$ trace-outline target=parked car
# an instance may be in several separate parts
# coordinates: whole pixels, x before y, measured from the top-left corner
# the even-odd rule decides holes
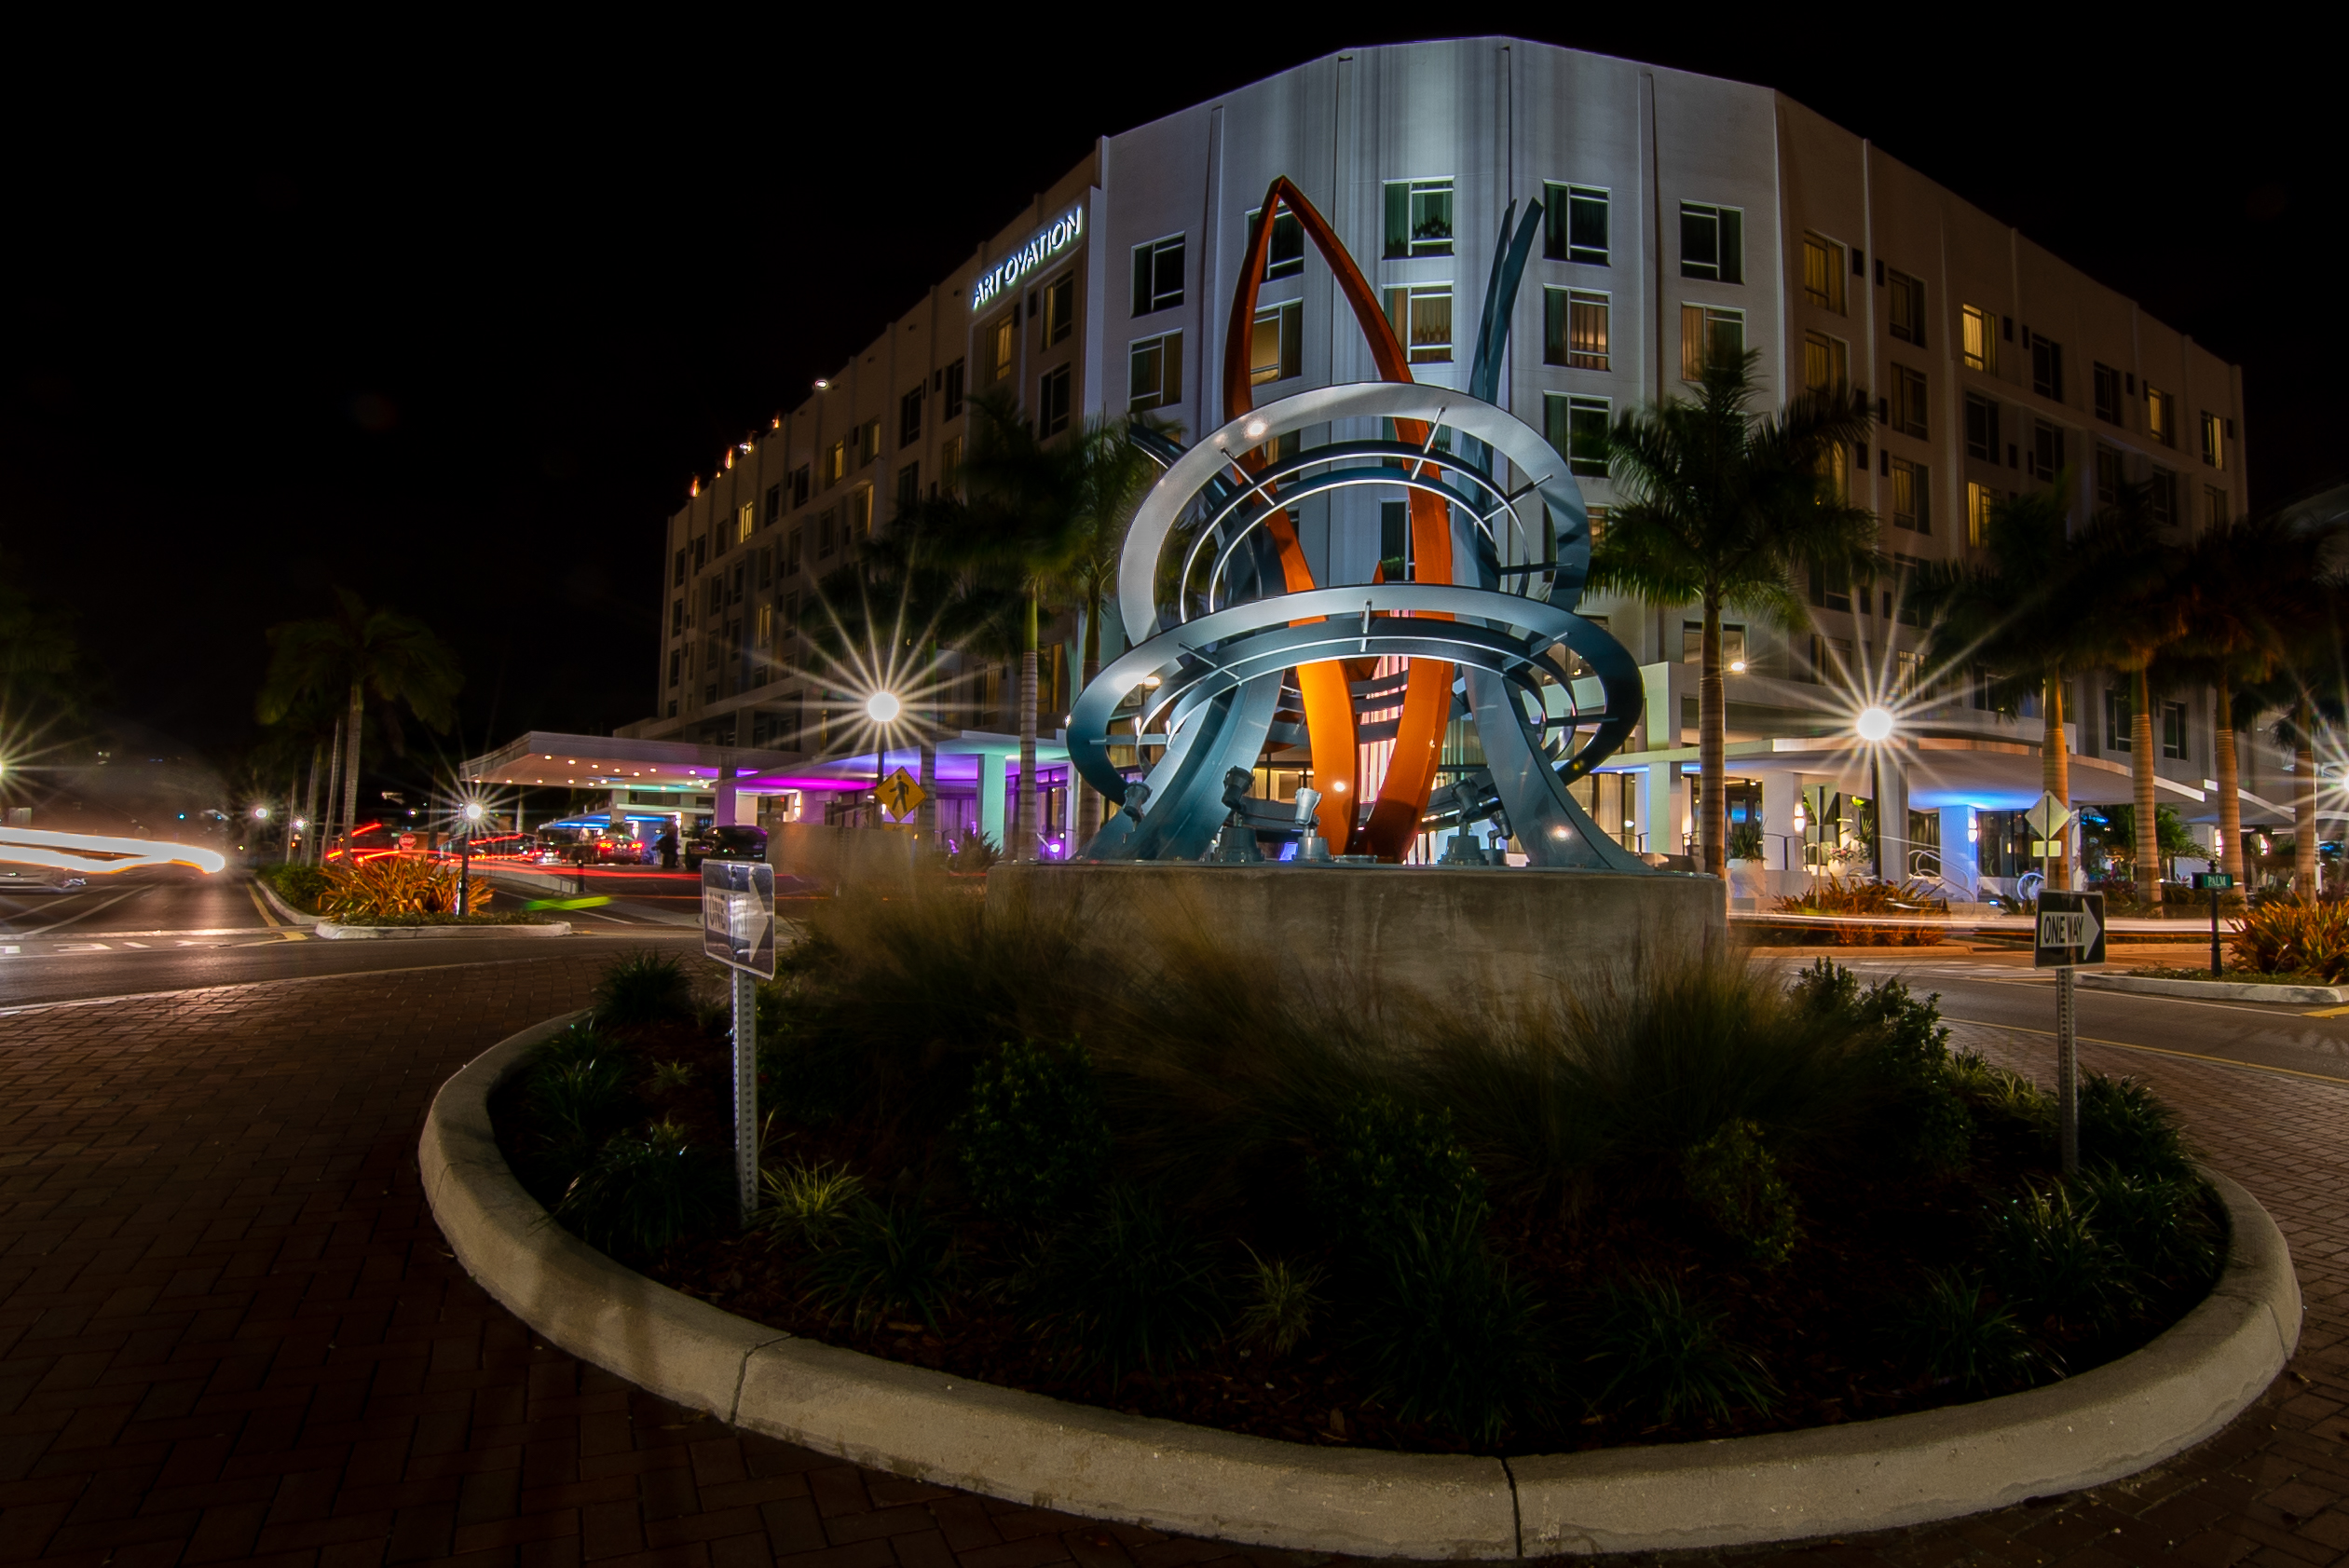
[[[697,872],[704,859],[758,862],[766,859],[767,832],[762,828],[752,825],[712,826],[697,831],[688,839],[683,851],[685,869]]]

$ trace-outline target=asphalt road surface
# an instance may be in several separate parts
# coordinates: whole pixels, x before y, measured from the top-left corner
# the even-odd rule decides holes
[[[0,893],[0,1017],[22,1006],[283,979],[491,965],[549,955],[551,946],[594,942],[608,948],[654,943],[668,950],[695,950],[699,930],[691,925],[643,916],[617,904],[567,915],[575,927],[573,938],[481,937],[325,941],[282,920],[263,903],[251,880],[232,872],[214,876],[170,869],[130,873],[70,893]]]

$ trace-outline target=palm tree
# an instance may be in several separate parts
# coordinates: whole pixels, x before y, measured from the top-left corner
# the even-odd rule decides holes
[[[1790,625],[1804,614],[1791,574],[1803,569],[1836,577],[1870,572],[1875,563],[1876,519],[1835,492],[1822,471],[1835,449],[1864,438],[1873,422],[1866,396],[1847,387],[1800,394],[1776,417],[1749,413],[1756,352],[1708,358],[1698,396],[1626,413],[1609,437],[1610,467],[1619,497],[1587,580],[1591,591],[1624,593],[1654,605],[1700,604],[1703,617],[1700,689],[1700,843],[1702,870],[1726,877],[1725,695],[1720,625],[1723,606],[1732,604]]]
[[[2213,756],[2219,793],[2221,866],[2239,887],[2246,886],[2236,735],[2236,689],[2263,688],[2329,624],[2334,584],[2326,558],[2339,524],[2302,529],[2267,512],[2206,531],[2194,541],[2182,562],[2186,632],[2180,647],[2164,664],[2178,674],[2206,680],[2214,688]]]
[[[2343,648],[2341,616],[2349,610],[2349,593],[2329,578],[2318,581],[2310,618],[2289,630],[2272,677],[2237,694],[2247,709],[2283,712],[2274,728],[2276,741],[2293,751],[2294,889],[2306,896],[2315,896],[2318,852],[2319,774],[2315,743],[2318,728],[2349,726],[2349,651]]]
[[[267,631],[273,655],[255,707],[264,724],[282,720],[306,695],[342,693],[347,697],[347,751],[340,817],[347,830],[355,824],[361,731],[371,696],[387,740],[396,754],[404,750],[397,710],[403,706],[431,729],[444,732],[455,721],[454,698],[463,680],[455,654],[420,620],[383,607],[369,608],[354,592],[337,588],[334,615],[281,624]]]
[[[1081,477],[1081,499],[1053,573],[1057,596],[1079,608],[1083,622],[1079,691],[1088,688],[1099,673],[1102,652],[1101,629],[1105,603],[1114,592],[1126,535],[1135,511],[1159,470],[1130,434],[1137,423],[1159,429],[1143,415],[1092,420],[1073,438]],[[1072,848],[1090,841],[1100,825],[1100,797],[1072,771],[1076,808]]]
[[[2125,486],[2116,505],[2099,513],[2076,539],[2087,589],[2070,607],[2080,618],[2083,633],[2115,671],[2130,677],[2135,883],[2140,899],[2152,906],[2162,903],[2161,853],[2158,837],[2157,772],[2152,708],[2154,665],[2162,655],[2176,648],[2186,631],[2189,590],[2178,558],[2161,549],[2146,511],[2147,486]]]

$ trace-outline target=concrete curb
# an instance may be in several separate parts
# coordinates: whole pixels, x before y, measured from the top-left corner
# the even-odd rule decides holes
[[[486,1104],[493,1088],[576,1013],[514,1035],[459,1070],[434,1098],[418,1151],[427,1198],[458,1261],[493,1297],[562,1347],[676,1403],[874,1468],[1061,1511],[1245,1544],[1360,1556],[1481,1561],[1562,1552],[1658,1550],[1844,1534],[1949,1518],[2101,1483],[2136,1472],[2217,1432],[2257,1398],[2282,1369],[2299,1337],[2301,1301],[2284,1240],[2264,1210],[2236,1183],[2212,1173],[2232,1224],[2230,1261],[2210,1297],[2170,1330],[2134,1355],[2049,1387],[1973,1404],[1825,1429],[1676,1445],[1507,1460],[1312,1448],[1069,1404],[796,1339],[671,1290],[617,1264],[557,1227],[514,1179],[496,1144]]]
[[[314,927],[314,935],[322,940],[356,940],[423,938],[560,937],[570,935],[573,928],[565,921],[520,922],[485,926],[426,925],[409,926],[363,926],[345,925],[320,920]]]
[[[2082,988],[2155,995],[2300,1005],[2334,1005],[2349,1002],[2349,988],[2174,979],[2082,971],[2077,977]]]

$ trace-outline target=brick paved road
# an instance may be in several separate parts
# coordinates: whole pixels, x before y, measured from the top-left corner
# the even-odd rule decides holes
[[[691,1416],[536,1343],[455,1269],[419,1197],[413,1145],[430,1091],[462,1060],[523,1025],[580,1003],[602,956],[565,955],[497,968],[243,987],[0,1017],[0,1559],[140,1568],[258,1560],[301,1568],[461,1560],[491,1565],[663,1562],[692,1568],[1017,1568],[1065,1561],[1090,1568],[1298,1560],[1072,1520],[894,1479]],[[2090,1493],[1958,1523],[1805,1550],[1736,1555],[1745,1562],[2298,1564],[2349,1561],[2349,1370],[2342,1353],[2349,1188],[2341,1139],[2349,1087],[2083,1047],[2089,1065],[2144,1072],[2192,1107],[2196,1136],[2278,1215],[2299,1261],[2310,1315],[2296,1369],[2226,1435],[2143,1478]],[[2021,1065],[2045,1047],[1987,1043]]]

